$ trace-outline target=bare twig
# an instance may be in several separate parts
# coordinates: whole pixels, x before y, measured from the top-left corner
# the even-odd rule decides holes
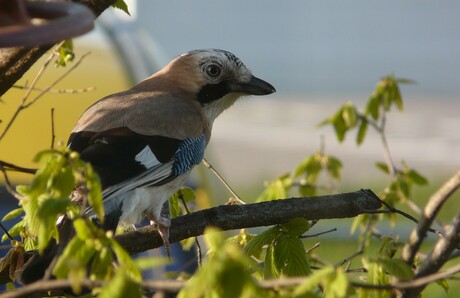
[[[54,108],[51,108],[51,145],[51,149],[54,149],[55,136],[55,132],[54,115]]]
[[[7,171],[14,171],[31,174],[36,174],[34,173],[38,170],[37,169],[27,168],[19,166],[0,160],[0,166],[4,168]]]
[[[17,199],[21,201],[22,197],[14,188],[11,183],[4,167],[2,163],[0,161],[0,171],[2,172],[4,179],[7,191]]]
[[[95,87],[86,87],[88,88],[72,89],[51,89],[44,92],[50,93],[63,94],[61,93],[68,94],[76,94],[88,92],[92,91],[96,89]],[[26,85],[23,86],[19,85],[15,85],[11,87],[13,88],[25,90],[23,89],[31,89],[34,91],[42,91],[42,92],[46,89],[36,87],[32,87],[32,88]]]
[[[20,104],[7,124],[3,131],[0,135],[0,140],[4,139],[3,138],[9,130],[15,120],[22,110],[25,108],[26,102],[32,90],[32,89],[43,74],[45,70],[48,66],[55,54],[56,53],[52,52],[45,61],[45,62],[41,68],[38,72],[31,84],[27,90]]]
[[[363,254],[364,252],[366,241],[366,235],[370,232],[372,220],[372,216],[370,216],[367,221],[364,231],[364,232],[360,233],[363,235],[363,238],[362,238],[359,246],[356,252],[351,255],[335,265],[336,268],[340,267],[346,263],[349,262],[356,257]]]
[[[426,236],[427,231],[430,231],[430,227],[441,207],[444,203],[460,186],[460,170],[434,194],[430,198],[424,210],[420,221],[417,227],[412,232],[402,251],[402,257],[404,261],[409,264],[412,264],[423,240]]]
[[[9,240],[14,240],[14,239],[8,231],[3,225],[0,221],[0,227],[7,236]]]
[[[43,73],[48,66],[55,54],[54,55],[54,51],[48,58],[45,63],[39,71],[23,98],[20,104],[13,115],[0,135],[0,141],[5,136],[21,111],[29,107],[35,103],[45,94],[53,87],[62,80],[74,70],[78,67],[83,60],[89,53],[83,54],[77,62],[70,67],[58,78],[53,82],[46,88],[42,90],[39,94],[29,101],[27,101],[31,92],[38,80],[43,74]],[[58,47],[61,45],[59,43]]]
[[[202,262],[202,251],[201,246],[199,242],[198,237],[193,237],[195,238],[196,250],[198,264],[201,268]],[[189,210],[187,205],[183,197],[181,196],[179,196],[179,197],[181,201],[182,202],[187,214],[190,214],[190,210]]]
[[[325,231],[314,234],[304,235],[299,236],[299,238],[303,239],[304,238],[308,238],[315,237],[329,233],[337,231],[337,228],[332,228],[332,229]]]
[[[318,242],[310,248],[306,250],[306,253],[309,254],[314,250],[320,246],[320,243]]]
[[[240,198],[227,182],[225,180],[215,169],[204,157],[203,159],[203,163],[224,185],[229,191],[232,195],[235,200],[236,200],[241,204],[245,204],[247,203],[240,199]]]

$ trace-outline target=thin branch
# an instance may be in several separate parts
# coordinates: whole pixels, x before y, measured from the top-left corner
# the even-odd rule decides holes
[[[7,174],[6,170],[1,162],[0,163],[0,170],[2,173],[4,178],[5,184],[7,191],[17,199],[21,201],[22,197],[14,188],[11,183]]]
[[[25,94],[20,104],[9,121],[3,131],[0,135],[0,140],[4,139],[3,138],[9,130],[15,120],[22,110],[25,108],[26,102],[32,90],[32,89],[43,74],[46,69],[51,61],[55,54],[53,51],[48,57],[43,65],[37,74]]]
[[[61,291],[66,289],[70,289],[73,283],[73,280],[40,280],[23,287],[17,288],[11,291],[5,292],[0,294],[0,298],[18,298],[37,297],[37,295],[42,294],[42,296],[47,296],[51,292],[52,296],[56,296],[56,291]],[[95,281],[87,279],[79,280],[79,283],[82,287],[91,289],[96,287],[100,287],[108,283],[104,281]],[[62,291],[60,294],[63,295]]]
[[[31,101],[24,105],[24,109],[32,105],[33,104],[40,98],[49,91],[53,87],[61,81],[77,68],[81,63],[90,53],[91,52],[88,52],[84,54],[80,56],[80,57],[71,67],[67,68],[65,72],[54,81],[47,87],[45,88],[34,98]]]
[[[11,118],[3,131],[0,135],[0,141],[5,136],[21,111],[29,107],[35,103],[45,94],[53,87],[62,80],[80,65],[80,64],[87,55],[89,55],[89,52],[82,55],[79,60],[65,71],[61,76],[51,83],[48,87],[44,89],[36,96],[31,100],[28,103],[27,100],[31,92],[38,80],[43,74],[43,73],[48,66],[55,54],[54,55],[54,51],[48,58],[34,79],[31,85],[24,96],[20,104]],[[61,45],[59,43],[58,47]]]
[[[27,168],[19,166],[0,160],[0,166],[4,168],[7,171],[14,171],[31,174],[36,174],[34,173],[38,170],[37,169]]]
[[[302,235],[298,237],[302,239],[306,238],[310,238],[315,237],[329,233],[337,231],[337,228],[332,228],[332,229],[325,231],[314,234]]]
[[[55,137],[55,131],[54,114],[54,108],[51,108],[51,144],[50,148],[53,149],[54,149]]]
[[[387,203],[379,198],[380,201],[386,208],[387,206],[388,210],[375,210],[368,213],[396,213],[401,215],[412,221],[417,224],[419,224],[419,222],[416,218],[409,214],[403,211],[391,206]],[[427,230],[428,231],[433,233],[439,236],[443,235],[442,234],[441,232],[435,229],[428,227]]]
[[[310,248],[306,250],[306,254],[309,254],[314,250],[320,246],[320,242],[318,242]]]
[[[13,239],[14,241],[14,239],[8,231],[0,221],[0,227],[3,231],[5,234],[6,236],[7,234],[8,239],[12,241]]]
[[[202,251],[201,246],[199,242],[198,237],[195,237],[196,251],[198,264],[201,268],[202,262]],[[184,199],[181,194],[179,197],[181,201],[182,202],[187,214],[190,214],[190,210],[189,210],[187,205]]]
[[[444,203],[460,186],[460,170],[450,179],[435,193],[430,198],[423,212],[422,216],[418,225],[412,232],[402,251],[402,258],[407,264],[412,264],[423,240],[426,236],[427,231],[430,231],[430,226]]]
[[[372,223],[372,216],[370,216],[367,221],[364,231],[361,233],[363,236],[363,238],[362,238],[359,246],[356,252],[350,256],[346,258],[335,266],[335,267],[339,267],[346,263],[347,262],[349,262],[356,257],[364,253],[364,252],[366,241],[367,234],[370,232]]]
[[[88,88],[72,89],[51,89],[46,91],[47,93],[66,94],[75,94],[84,93],[92,91],[96,89],[95,87],[86,87]],[[42,92],[46,89],[36,87],[32,87],[32,88],[26,85],[25,86],[17,85],[13,85],[12,88],[20,89],[24,90],[25,89],[31,89],[34,91],[42,91]]]
[[[223,184],[230,192],[235,200],[239,202],[241,204],[245,204],[247,203],[242,200],[240,198],[227,182],[225,180],[215,169],[204,157],[203,159],[203,163]]]

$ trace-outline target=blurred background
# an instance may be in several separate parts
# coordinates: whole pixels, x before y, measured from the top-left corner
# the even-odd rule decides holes
[[[278,93],[263,98],[251,97],[238,103],[215,122],[212,140],[205,156],[245,200],[252,201],[263,188],[263,182],[291,170],[305,157],[320,149],[320,137],[324,136],[326,152],[340,158],[344,164],[343,181],[337,186],[340,191],[377,187],[389,181],[374,166],[375,161],[384,161],[379,136],[370,130],[364,144],[357,147],[352,133],[339,145],[331,128],[318,128],[317,124],[334,113],[343,102],[351,100],[361,109],[380,78],[388,74],[413,80],[416,84],[402,85],[401,90],[405,105],[403,114],[395,111],[389,115],[387,136],[393,158],[398,164],[403,160],[429,178],[430,186],[417,190],[415,200],[423,201],[460,167],[460,22],[458,1],[332,1],[211,1],[134,1],[127,1],[131,17],[113,9],[106,11],[98,20],[97,28],[91,33],[74,40],[77,59],[87,52],[92,52],[71,75],[55,89],[77,89],[95,87],[95,91],[73,94],[50,94],[22,113],[0,146],[0,159],[28,167],[36,166],[31,160],[38,151],[49,148],[51,140],[51,108],[55,109],[56,140],[65,142],[76,120],[90,104],[106,95],[128,88],[159,69],[176,56],[193,49],[206,48],[221,48],[233,52],[259,77],[273,84]],[[4,123],[10,118],[25,91],[13,89],[2,97],[0,115]],[[221,204],[229,195],[215,178],[207,174],[217,199],[210,204]],[[66,70],[50,67],[37,85],[43,88]],[[41,66],[39,61],[17,85],[23,85],[31,81]],[[26,176],[12,175],[13,183],[28,182]],[[458,200],[451,205],[458,211]],[[202,167],[197,173],[206,173]]]

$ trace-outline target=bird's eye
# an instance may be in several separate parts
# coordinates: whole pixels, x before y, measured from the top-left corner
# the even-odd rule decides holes
[[[207,66],[205,70],[207,75],[211,77],[218,77],[220,75],[221,71],[220,67],[217,65],[215,64],[211,64]]]

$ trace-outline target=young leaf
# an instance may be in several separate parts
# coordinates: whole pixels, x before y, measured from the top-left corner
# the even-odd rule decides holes
[[[360,123],[358,131],[356,140],[357,144],[357,145],[361,145],[364,140],[367,131],[368,125],[368,124],[367,120],[363,119],[362,119],[361,123]]]
[[[253,237],[247,244],[244,249],[245,253],[249,256],[254,256],[258,258],[261,255],[263,246],[270,244],[273,242],[279,233],[279,228],[275,227],[273,227],[269,229],[258,235]]]
[[[287,235],[281,234],[276,240],[274,247],[274,253],[275,263],[278,269],[283,275],[290,276],[300,276],[307,275],[311,273],[310,266],[307,259],[307,255],[304,246],[302,242],[298,237],[294,237]]]
[[[13,210],[8,213],[3,217],[2,221],[6,221],[17,217],[23,213],[24,211],[22,207],[20,207],[18,208]]]
[[[331,276],[333,276],[332,280],[328,283],[326,283],[325,288],[325,297],[329,297],[333,298],[346,297],[349,287],[349,280],[346,274],[343,270],[339,269]]]
[[[133,279],[137,281],[141,281],[142,279],[141,274],[138,268],[131,257],[126,251],[116,240],[112,239],[110,239],[110,245],[120,265]]]
[[[303,234],[310,229],[310,224],[306,219],[302,218],[293,218],[286,223],[281,225],[286,234],[295,237],[297,237]]]
[[[343,166],[340,160],[332,156],[328,156],[327,158],[327,162],[326,167],[329,173],[333,178],[338,179],[340,178],[340,173],[343,167]]]
[[[382,171],[387,174],[389,174],[389,169],[387,165],[387,164],[381,162],[377,162],[376,161],[375,166]]]
[[[381,262],[385,270],[392,275],[398,278],[398,279],[407,280],[412,279],[414,275],[414,273],[410,265],[409,265],[400,259],[394,258],[392,259],[386,260],[382,260]]]
[[[85,241],[75,236],[67,245],[64,250],[62,255],[58,260],[53,270],[54,275],[59,278],[66,278],[71,270],[79,270],[79,268],[86,267],[89,261],[93,256],[95,252],[94,248],[87,245]]]
[[[123,270],[118,270],[118,271],[114,278],[107,285],[103,287],[98,297],[101,298],[123,297],[138,298],[142,297],[140,290],[141,289],[137,283],[130,277],[128,273]]]
[[[356,107],[350,102],[348,102],[343,106],[341,116],[342,117],[347,128],[352,128],[356,125],[358,117],[358,112],[357,114]]]
[[[374,91],[369,98],[367,103],[365,111],[365,115],[372,115],[370,116],[374,119],[372,120],[377,120],[379,117],[379,98],[376,92]]]
[[[270,245],[267,249],[265,256],[264,263],[264,278],[267,279],[277,278],[279,277],[281,273],[276,263],[275,258],[274,246]]]
[[[124,0],[116,0],[112,5],[112,7],[119,9],[126,13],[127,15],[131,16],[127,5]]]
[[[335,270],[332,266],[328,266],[318,270],[314,271],[309,277],[305,279],[305,282],[304,282],[297,287],[294,292],[294,296],[298,296],[303,295],[309,292],[316,290],[321,283],[326,281],[330,279],[333,274],[334,274]]]
[[[412,169],[412,170],[409,171],[408,175],[412,180],[415,184],[420,185],[426,185],[428,184],[428,180],[423,176],[417,172],[418,171]]]

